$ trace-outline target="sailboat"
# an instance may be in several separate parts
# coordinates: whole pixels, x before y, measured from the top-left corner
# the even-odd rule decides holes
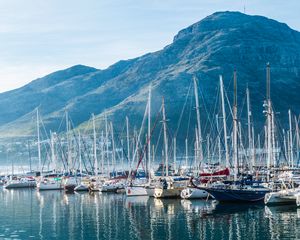
[[[62,190],[64,189],[64,185],[62,183],[62,178],[60,177],[52,177],[50,178],[46,178],[40,179],[42,180],[37,183],[37,189],[38,191],[51,190]]]
[[[239,170],[238,163],[237,132],[238,131],[237,106],[237,99],[236,76],[236,71],[234,71],[234,95],[233,118],[233,147],[234,169],[234,181],[221,184],[198,188],[206,191],[213,196],[216,200],[221,201],[253,202],[264,201],[265,195],[271,191],[271,189],[263,186],[258,182],[254,183],[251,178],[249,182],[245,179],[241,181],[237,180]],[[271,140],[270,136],[271,128],[270,130],[271,116],[271,106],[269,90],[270,76],[270,69],[268,64],[267,66],[267,104],[268,108],[267,112],[268,122],[268,142],[269,140],[268,149],[268,158],[267,167],[269,172],[270,166]],[[223,89],[223,83],[221,77],[220,79],[221,89]]]
[[[194,87],[195,99],[196,109],[197,123],[196,142],[197,150],[199,150],[200,164],[203,159],[202,140],[201,126],[200,119],[199,103],[198,94],[198,89],[196,76],[193,77]],[[207,198],[208,194],[205,190],[199,189],[193,185],[194,184],[189,184],[187,187],[182,190],[180,196],[184,199],[188,199]],[[192,183],[192,179],[191,178],[191,183]]]
[[[297,200],[297,197],[300,193],[300,189],[299,187],[297,188],[286,188],[279,191],[271,192],[266,194],[264,198],[264,203],[267,205],[289,204],[296,204]]]
[[[81,149],[81,142],[80,131],[78,134],[78,147],[79,163],[79,168],[80,174],[79,183],[77,183],[77,185],[74,189],[74,191],[89,191],[89,181],[84,181],[82,171],[82,166]]]
[[[24,188],[32,188],[36,187],[36,182],[34,178],[28,177],[23,177],[19,178],[13,178],[6,183],[4,184],[4,188],[7,189]]]
[[[164,139],[164,144],[165,166],[165,176],[163,176],[160,180],[160,185],[156,187],[155,186],[154,193],[155,194],[153,194],[155,198],[176,198],[180,197],[180,194],[187,184],[188,180],[188,178],[177,177],[169,176],[168,151],[168,144],[167,131],[166,122],[167,122],[166,118],[165,107],[164,99],[163,97],[162,102],[163,127]]]
[[[41,175],[38,182],[37,183],[36,188],[37,186],[37,191],[54,190],[63,190],[64,188],[62,181],[62,179],[61,174],[59,174],[54,171],[55,172],[51,176],[46,177],[42,175],[41,156],[40,136],[39,123],[39,117],[38,108],[37,110],[37,131],[38,141],[37,145],[38,147],[38,151],[39,167]],[[50,132],[51,154],[52,163],[54,166],[55,171],[56,169],[56,160],[54,146],[55,142],[54,137],[54,133]]]
[[[149,182],[151,181],[150,175],[150,171],[151,149],[151,86],[150,84],[149,89],[148,99],[144,116],[148,113],[148,131],[147,142],[145,145],[143,153],[140,157],[139,162],[138,162],[136,171],[132,171],[128,179],[127,184],[125,188],[126,194],[126,196],[130,197],[135,196],[147,196],[148,194],[147,189],[146,191],[146,186],[150,186]],[[145,149],[149,150],[146,152],[148,153],[147,158],[147,168],[148,172],[144,175],[147,175],[148,179],[144,177],[139,177],[137,176],[138,168],[144,156]],[[139,140],[140,140],[140,136],[143,125],[142,123],[136,146],[136,149],[133,158],[134,161],[138,148]],[[129,149],[128,147],[128,151],[129,153]],[[144,118],[143,121],[144,123]],[[128,140],[128,135],[127,137]],[[128,134],[128,130],[127,133]]]

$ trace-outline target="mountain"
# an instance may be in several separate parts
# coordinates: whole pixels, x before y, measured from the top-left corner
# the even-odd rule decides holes
[[[162,50],[129,60],[120,61],[106,69],[102,70],[80,65],[74,66],[68,69],[56,72],[34,81],[18,89],[0,94],[0,130],[1,136],[18,136],[34,134],[35,128],[33,109],[39,106],[42,115],[45,128],[57,131],[65,131],[62,126],[63,116],[66,109],[71,117],[74,126],[85,126],[92,113],[97,114],[98,124],[103,124],[102,118],[106,112],[119,131],[123,130],[125,116],[129,117],[131,126],[139,127],[143,117],[149,84],[152,83],[152,119],[156,120],[156,113],[161,105],[161,98],[165,98],[167,116],[169,121],[170,130],[175,131],[185,102],[187,104],[179,131],[179,138],[184,139],[187,133],[187,124],[191,135],[195,124],[194,105],[191,92],[187,101],[187,94],[192,82],[192,76],[196,75],[199,80],[200,102],[204,133],[213,120],[213,114],[218,94],[219,74],[223,75],[230,102],[232,97],[232,73],[235,68],[238,73],[238,89],[239,109],[245,108],[244,103],[246,87],[250,89],[253,116],[258,126],[262,126],[264,120],[262,103],[265,98],[265,68],[268,61],[271,65],[271,85],[272,99],[279,118],[284,123],[287,117],[287,113],[289,106],[295,114],[299,114],[300,99],[297,94],[300,90],[300,33],[290,28],[285,24],[260,16],[252,16],[236,12],[217,12],[194,24],[180,31],[174,38],[173,42]],[[240,115],[243,122],[244,115]]]

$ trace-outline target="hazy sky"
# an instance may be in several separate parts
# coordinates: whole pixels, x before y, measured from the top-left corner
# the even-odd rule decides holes
[[[0,92],[19,87],[34,79],[45,75],[54,71],[66,68],[76,64],[82,64],[104,69],[118,60],[133,58],[148,52],[159,50],[172,41],[174,35],[180,30],[217,11],[232,10],[244,11],[244,6],[248,14],[263,15],[286,23],[294,29],[300,30],[300,19],[299,15],[300,5],[300,0],[162,0],[0,0]]]

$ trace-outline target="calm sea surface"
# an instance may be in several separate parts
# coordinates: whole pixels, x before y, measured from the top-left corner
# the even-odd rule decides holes
[[[224,205],[198,200],[191,201],[177,200],[161,200],[145,197],[132,197],[127,199],[125,195],[117,194],[86,193],[80,194],[67,194],[57,191],[38,192],[34,190],[10,190],[0,189],[0,239],[126,239],[182,239],[289,239],[300,239],[300,210],[293,206],[267,207],[260,205],[240,205],[228,204]]]

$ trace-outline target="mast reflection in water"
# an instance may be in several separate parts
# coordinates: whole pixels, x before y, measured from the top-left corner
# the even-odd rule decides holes
[[[66,194],[62,191],[54,191],[38,192],[34,190],[0,190],[0,239],[126,239],[182,239],[294,239],[300,239],[300,210],[293,206],[266,207],[263,205],[217,204],[212,201],[205,201],[197,200],[193,201],[174,199],[155,199],[142,196],[128,198],[124,195],[94,193]]]

